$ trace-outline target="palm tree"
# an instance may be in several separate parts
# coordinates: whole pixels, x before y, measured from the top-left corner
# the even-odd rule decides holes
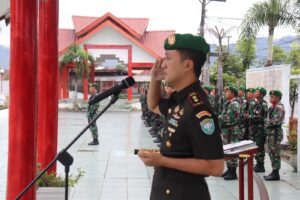
[[[241,24],[242,29],[241,36],[243,38],[249,38],[249,32],[253,33],[250,37],[255,37],[258,31],[264,26],[268,26],[269,35],[268,38],[268,53],[267,62],[266,66],[272,66],[272,53],[274,33],[275,28],[279,26],[297,26],[298,21],[292,11],[296,9],[293,9],[293,5],[291,0],[268,0],[265,2],[260,2],[256,3],[248,10],[246,15]]]
[[[75,66],[74,70],[75,72],[75,89],[74,102],[74,106],[77,106],[77,102],[78,80],[82,80],[84,78],[89,76],[90,70],[90,65],[94,63],[94,59],[93,56],[89,55],[82,47],[76,44],[70,46],[68,50],[64,55],[61,61],[60,62],[60,69],[63,69],[64,66],[72,62]]]
[[[226,30],[223,29],[223,27],[220,31],[216,25],[214,30],[213,28],[208,28],[208,32],[214,36],[218,39],[219,46],[218,51],[218,70],[217,89],[217,96],[216,100],[219,104],[217,105],[221,105],[220,101],[221,101],[222,94],[223,88],[223,55],[224,51],[223,50],[222,39],[227,36],[229,35],[227,34],[235,28],[236,27],[232,27]]]

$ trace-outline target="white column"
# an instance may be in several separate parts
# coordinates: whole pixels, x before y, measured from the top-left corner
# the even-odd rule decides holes
[[[290,78],[290,65],[284,65],[282,68],[282,79],[281,84],[282,82],[281,88],[281,92],[282,90],[283,96],[281,102],[284,104],[285,108],[285,119],[284,124],[288,125],[289,121],[290,113],[289,94],[290,82],[289,76]],[[286,131],[284,131],[284,135],[285,134],[283,142],[286,142]]]
[[[300,173],[300,109],[298,109],[297,116],[298,121],[297,134],[297,172]],[[299,78],[297,79],[296,79],[298,87],[298,104],[299,106],[300,98],[300,78]]]

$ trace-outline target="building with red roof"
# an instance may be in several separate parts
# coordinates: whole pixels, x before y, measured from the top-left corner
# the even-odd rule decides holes
[[[176,32],[172,30],[166,31],[146,31],[150,19],[144,18],[119,18],[109,13],[99,17],[75,16],[72,17],[74,29],[59,29],[58,46],[60,60],[71,44],[78,44],[84,48],[87,52],[93,56],[96,61],[91,70],[90,79],[91,82],[97,82],[99,86],[99,92],[103,92],[127,76],[136,76],[136,82],[140,82],[149,81],[149,73],[144,73],[143,70],[149,70],[157,58],[164,55],[163,41],[170,35]],[[59,84],[60,98],[68,98],[69,85],[71,77],[73,65],[69,64],[60,72],[60,82]],[[128,89],[128,99],[131,100],[131,95],[138,92],[139,83],[132,88]],[[87,100],[88,86],[88,81],[84,79],[83,84],[84,99]],[[113,76],[106,75],[108,71],[114,71]],[[128,72],[124,74],[124,68]],[[123,68],[118,70],[118,67]]]

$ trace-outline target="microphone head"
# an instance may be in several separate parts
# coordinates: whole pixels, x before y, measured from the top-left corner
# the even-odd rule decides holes
[[[128,77],[122,80],[122,85],[124,89],[127,88],[128,88],[135,84],[135,81],[133,77],[131,76]]]

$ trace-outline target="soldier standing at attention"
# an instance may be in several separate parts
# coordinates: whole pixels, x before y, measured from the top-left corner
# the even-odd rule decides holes
[[[252,118],[250,123],[252,124],[250,134],[251,132],[250,139],[254,141],[258,147],[258,149],[255,157],[256,161],[256,166],[255,164],[254,171],[257,172],[265,172],[264,163],[265,153],[264,144],[265,146],[266,135],[265,131],[264,122],[266,118],[268,110],[268,106],[266,101],[264,100],[264,96],[265,96],[267,92],[265,88],[261,87],[257,87],[254,95],[256,102],[256,103],[253,109],[253,118]]]
[[[242,135],[243,140],[247,140],[249,139],[250,125],[250,119],[252,118],[253,114],[253,109],[256,102],[255,102],[254,98],[254,94],[256,90],[252,88],[248,88],[246,91],[246,102],[242,108],[242,110],[244,114],[243,118],[244,118],[245,129],[244,130],[243,137]]]
[[[223,149],[218,120],[211,107],[198,79],[201,73],[201,69],[205,62],[209,47],[204,38],[188,34],[175,34],[169,36],[165,41],[164,45],[165,51],[165,58],[159,58],[151,69],[151,80],[147,99],[149,108],[155,113],[159,113],[165,116],[166,122],[165,132],[163,133],[162,142],[160,149],[160,153],[143,150],[140,150],[138,154],[142,161],[148,166],[154,166],[155,170],[153,178],[150,200],[172,199],[173,200],[211,200],[207,184],[205,180],[205,176],[220,176],[224,168]],[[174,87],[175,91],[168,99],[162,99],[161,92],[161,81],[163,80]]]
[[[240,134],[239,121],[240,111],[240,105],[237,99],[238,89],[234,86],[229,86],[227,91],[226,89],[225,97],[227,101],[227,102],[224,108],[220,117],[221,129],[222,130],[223,144],[227,144],[234,143],[239,141]],[[230,160],[226,161],[227,169],[227,171],[222,174],[222,177],[226,180],[233,180],[237,179],[236,169],[238,164],[236,159],[232,159],[234,160]]]
[[[240,135],[239,140],[243,140],[244,139],[243,137],[245,134],[245,127],[244,112],[246,105],[247,102],[245,98],[245,94],[246,88],[242,86],[239,89],[238,93],[238,97],[237,98],[239,102],[240,106],[240,115],[239,119],[240,129]]]
[[[214,100],[215,102],[213,95],[212,96],[211,92],[213,89],[213,87],[211,86],[205,85],[203,88],[206,94],[210,104],[211,104],[212,108],[214,108],[214,103],[215,105]]]
[[[88,105],[87,114],[88,121],[89,123],[93,120],[97,113],[99,107],[99,103],[96,103],[92,105]],[[92,124],[89,129],[90,129],[92,135],[93,141],[87,144],[90,145],[97,145],[99,144],[98,137],[98,130],[96,122]],[[89,101],[90,101],[97,96],[97,85],[96,83],[92,83],[90,86],[90,87],[89,91],[91,95],[90,94]]]
[[[284,121],[285,112],[284,105],[280,102],[282,97],[282,95],[281,91],[277,90],[273,90],[269,92],[270,96],[270,103],[272,104],[268,111],[267,116],[265,123],[266,130],[267,134],[267,139],[269,154],[272,166],[273,171],[267,176],[264,176],[264,179],[268,181],[275,181],[280,180],[280,178],[279,171],[281,166],[280,149],[280,144],[283,138],[283,134],[282,127],[281,127]]]

